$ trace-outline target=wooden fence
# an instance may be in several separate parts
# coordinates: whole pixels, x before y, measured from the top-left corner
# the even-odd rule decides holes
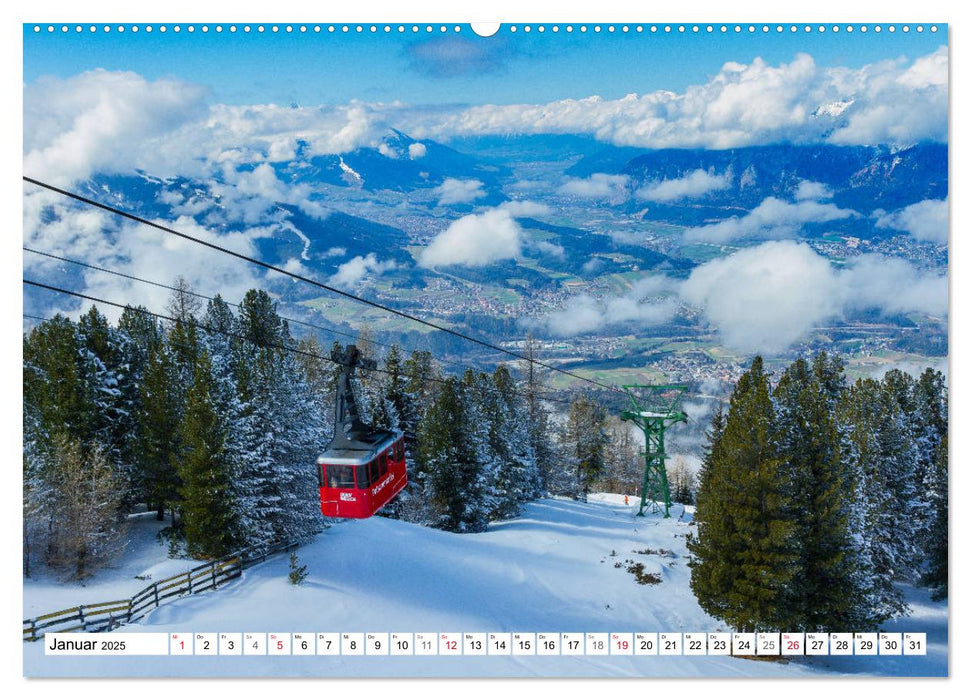
[[[98,632],[112,630],[120,625],[136,621],[164,603],[175,598],[215,589],[223,583],[239,577],[244,569],[264,561],[271,556],[296,549],[300,542],[277,541],[261,544],[242,550],[220,560],[202,564],[190,570],[154,583],[127,599],[77,606],[28,619],[23,621],[23,641],[37,641],[47,632]]]

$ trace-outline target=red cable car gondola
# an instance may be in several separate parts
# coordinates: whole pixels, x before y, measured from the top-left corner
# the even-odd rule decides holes
[[[367,365],[354,345],[349,345],[344,353],[332,352],[332,359],[342,365],[337,388],[334,437],[317,461],[322,514],[329,517],[352,518],[369,518],[388,503],[407,483],[404,443],[402,433],[374,428],[362,423],[353,393],[352,380],[356,365]]]

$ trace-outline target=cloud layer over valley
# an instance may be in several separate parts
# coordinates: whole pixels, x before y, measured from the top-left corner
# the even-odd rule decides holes
[[[948,298],[946,276],[918,268],[904,260],[864,254],[839,269],[806,244],[789,241],[769,241],[698,266],[686,280],[680,282],[662,275],[648,275],[635,282],[629,292],[616,296],[597,299],[589,295],[574,296],[563,309],[532,320],[531,325],[551,334],[564,337],[616,328],[634,322],[639,329],[672,321],[682,304],[699,310],[728,348],[747,353],[767,353],[781,351],[807,338],[814,328],[856,311],[875,310],[881,314],[918,313],[946,319]]]

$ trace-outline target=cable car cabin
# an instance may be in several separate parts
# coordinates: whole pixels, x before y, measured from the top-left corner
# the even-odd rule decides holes
[[[399,433],[373,428],[362,421],[354,397],[352,380],[356,366],[373,367],[374,363],[361,358],[355,345],[350,345],[342,352],[333,349],[331,359],[342,366],[338,379],[336,398],[334,437],[317,461],[322,514],[329,517],[352,518],[369,518],[383,507],[407,485],[407,477],[403,436]]]
[[[382,431],[382,437],[371,450],[351,449],[329,449],[317,460],[322,514],[329,517],[352,518],[368,518],[384,506],[407,484],[403,437]]]

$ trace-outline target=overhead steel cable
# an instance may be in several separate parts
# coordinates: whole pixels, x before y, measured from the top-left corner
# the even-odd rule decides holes
[[[138,277],[127,273],[60,256],[31,248],[27,246],[22,246],[22,250],[45,257],[135,281],[175,292],[184,293],[197,298],[209,301],[214,301],[214,297],[189,290],[180,289],[163,283]],[[350,338],[356,338],[360,335],[329,328],[297,319],[280,316],[282,320],[326,332]],[[235,308],[241,308],[240,304],[224,300],[226,304]],[[374,340],[375,344],[390,347],[390,345]]]
[[[255,346],[271,349],[276,349],[331,363],[337,365],[344,365],[329,357],[295,347],[274,343],[266,342],[258,343],[245,335],[228,331],[217,329],[195,321],[181,320],[185,324],[209,333],[221,335],[243,341]],[[146,309],[103,299],[79,292],[74,291],[24,278],[22,283],[38,288],[87,300],[95,303],[122,309],[127,309],[173,323],[181,321],[175,317],[150,311]],[[570,405],[570,401],[537,393],[542,400]],[[357,366],[361,370],[389,375],[393,374],[385,369]],[[445,383],[445,379],[434,377],[424,377],[425,380],[437,383]],[[521,391],[514,391],[518,395],[526,395]]]
[[[307,277],[203,239],[181,232],[145,218],[118,208],[24,175],[24,181],[82,203],[102,210],[220,252],[273,272],[280,274],[371,307],[454,336],[489,349],[573,378],[607,390],[623,393],[621,389],[523,355],[512,351],[495,344],[421,318],[409,313],[395,309]]]
[[[159,282],[135,276],[127,273],[38,250],[22,245],[22,250],[34,254],[93,270],[150,285],[171,291],[190,295],[197,298],[209,301],[215,301],[213,297],[193,291],[179,288]],[[321,331],[353,339],[359,338],[360,334],[350,333],[322,326],[309,322],[280,315],[280,318],[285,321]],[[440,358],[436,358],[437,362],[454,366],[466,370],[468,366],[457,361]],[[368,342],[390,349],[394,347],[404,350],[401,346],[370,338]],[[540,388],[554,392],[559,390],[542,384],[537,384]],[[242,305],[223,300],[227,305],[239,309]]]

